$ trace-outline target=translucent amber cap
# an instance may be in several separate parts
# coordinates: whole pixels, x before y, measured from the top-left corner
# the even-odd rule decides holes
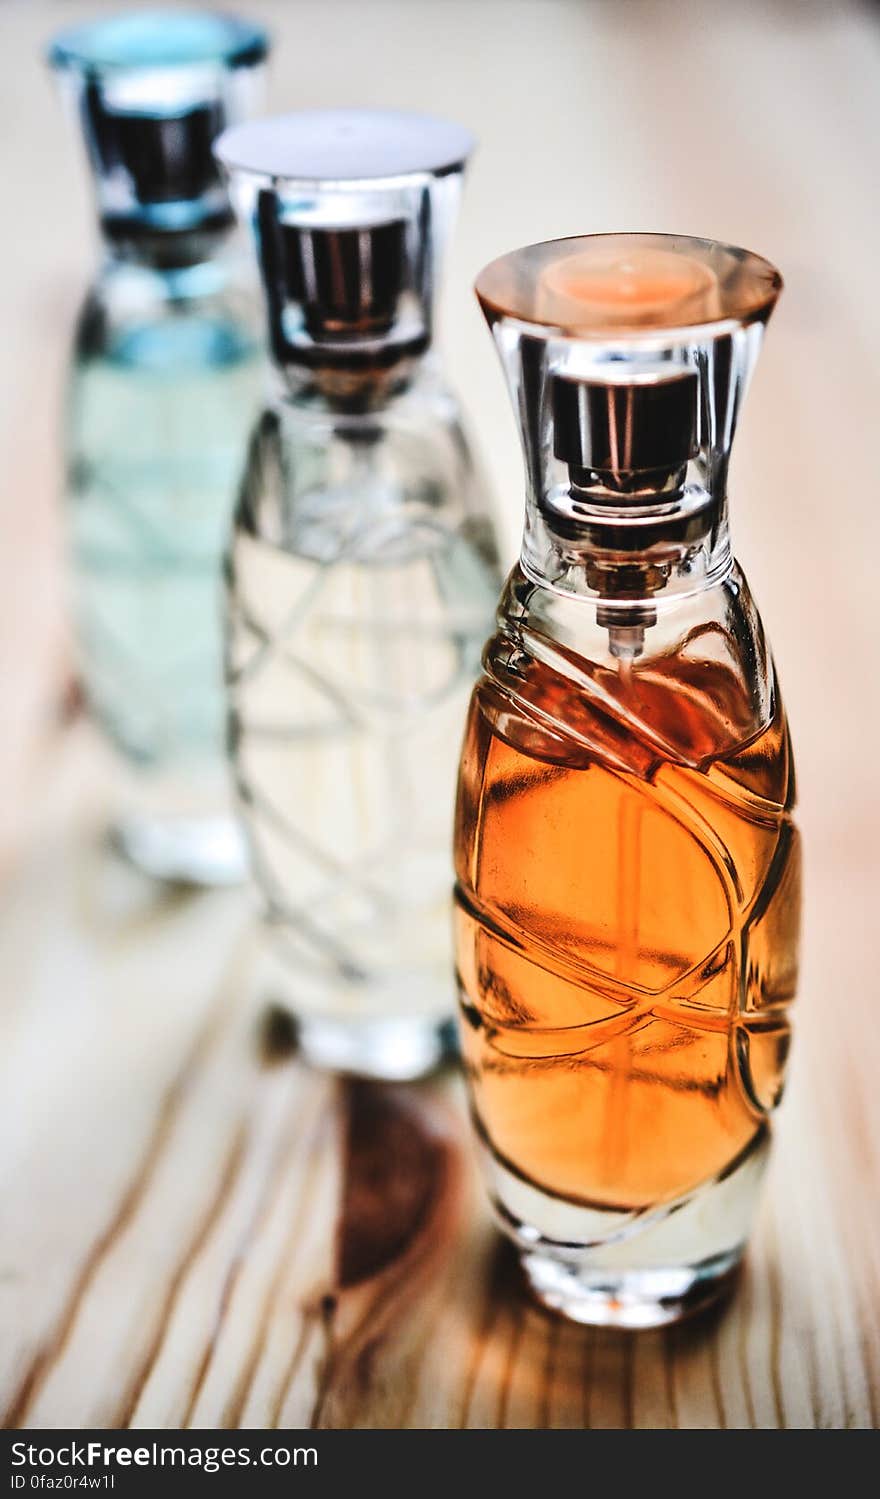
[[[541,243],[513,251],[490,263],[479,275],[475,289],[489,323],[503,317],[536,326],[565,337],[588,340],[637,338],[652,333],[693,330],[722,332],[768,318],[782,288],[782,280],[774,265],[749,251],[703,239],[661,234],[626,233],[584,236]]]
[[[671,508],[703,516],[704,531],[720,527],[732,445],[743,400],[768,319],[782,288],[781,276],[768,261],[748,251],[706,240],[673,235],[628,233],[578,237],[526,246],[490,263],[480,274],[475,288],[501,358],[521,431],[532,529],[537,536],[538,517],[565,517],[570,531],[598,506],[632,516],[653,505],[665,525]],[[641,515],[631,534],[642,537]]]

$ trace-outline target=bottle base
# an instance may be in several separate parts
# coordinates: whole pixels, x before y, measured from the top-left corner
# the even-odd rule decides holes
[[[630,1330],[646,1330],[670,1324],[701,1310],[731,1291],[742,1257],[741,1250],[689,1266],[627,1270],[614,1273],[586,1268],[539,1253],[523,1255],[522,1264],[531,1293],[547,1308],[576,1323]]]
[[[113,846],[135,867],[157,881],[207,887],[231,886],[243,882],[248,872],[248,857],[245,839],[235,818],[229,814],[185,816],[144,814],[124,816],[112,826],[110,836]]]
[[[647,1208],[629,1210],[593,1207],[556,1196],[518,1175],[494,1153],[484,1134],[481,1139],[482,1161],[499,1227],[516,1244],[529,1286],[540,1303],[578,1323],[636,1329],[662,1326],[695,1312],[723,1294],[731,1284],[745,1248],[770,1147],[770,1130],[763,1124],[741,1154],[723,1172],[682,1197]]]
[[[305,1062],[318,1069],[389,1082],[409,1082],[428,1075],[457,1053],[456,1031],[453,1020],[399,1017],[357,1019],[293,1015],[298,1053]]]

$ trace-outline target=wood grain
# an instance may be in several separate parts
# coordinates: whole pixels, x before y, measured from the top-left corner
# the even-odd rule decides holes
[[[88,726],[59,712],[68,672],[63,637],[56,435],[66,338],[90,261],[88,200],[37,52],[58,21],[96,7],[78,2],[3,6],[0,105],[4,179],[18,227],[0,242],[0,420],[4,444],[0,640],[8,729],[0,739],[0,848],[6,869],[0,918],[0,1406],[18,1426],[248,1427],[873,1427],[880,1411],[880,1066],[875,943],[880,815],[873,751],[880,727],[876,694],[878,505],[876,454],[880,306],[876,290],[879,25],[877,10],[854,4],[527,0],[329,0],[254,5],[277,34],[272,102],[279,107],[326,102],[331,58],[334,99],[454,111],[482,138],[451,259],[445,327],[451,362],[493,475],[511,555],[518,535],[521,484],[513,423],[468,286],[485,259],[528,239],[598,228],[655,228],[716,235],[761,250],[780,264],[788,280],[737,441],[731,501],[735,541],[761,601],[785,684],[798,755],[807,870],[804,960],[791,1079],[757,1233],[741,1284],[725,1308],[674,1330],[632,1338],[570,1328],[526,1300],[513,1256],[494,1235],[476,1178],[458,1078],[384,1092],[306,1073],[263,985],[250,896],[159,891],[115,861],[101,841],[116,775]]]

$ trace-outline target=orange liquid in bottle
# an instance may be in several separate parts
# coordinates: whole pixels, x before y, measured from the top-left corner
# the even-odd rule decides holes
[[[787,729],[778,693],[770,721],[755,732],[751,705],[735,673],[701,650],[604,668],[577,661],[581,682],[511,649],[499,636],[489,649],[490,672],[475,689],[466,733],[456,822],[457,940],[465,1055],[479,1131],[493,1154],[519,1177],[556,1198],[596,1208],[638,1210],[678,1198],[727,1171],[754,1143],[780,1093],[789,1040],[787,1008],[795,990],[800,881],[798,836],[791,819],[794,787]]]

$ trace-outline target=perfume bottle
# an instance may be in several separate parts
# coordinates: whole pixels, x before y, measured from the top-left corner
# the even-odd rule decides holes
[[[102,245],[102,261],[77,323],[67,403],[67,491],[73,606],[80,673],[91,714],[133,771],[113,833],[116,843],[134,862],[156,878],[211,884],[238,880],[246,871],[245,845],[234,818],[224,754],[221,583],[222,556],[252,422],[260,403],[263,361],[258,299],[211,142],[226,123],[241,118],[260,95],[267,42],[263,30],[231,18],[173,11],[117,16],[60,33],[49,54],[83,134],[95,184]]]
[[[500,582],[486,493],[434,353],[432,319],[437,273],[472,139],[459,126],[419,115],[364,111],[308,111],[231,130],[217,144],[243,219],[255,229],[277,387],[255,430],[235,522],[228,577],[230,739],[242,812],[278,961],[273,979],[280,999],[296,1016],[301,1052],[316,1065],[377,1077],[410,1078],[430,1070],[454,1041],[454,988],[450,979],[450,845],[459,736]]]
[[[482,271],[476,290],[497,344],[522,430],[528,497],[521,559],[508,580],[472,701],[462,759],[456,821],[456,922],[463,1050],[485,1174],[500,1225],[518,1246],[527,1278],[539,1300],[577,1321],[639,1327],[661,1324],[713,1297],[729,1282],[742,1254],[771,1139],[770,1117],[782,1090],[797,963],[800,870],[789,737],[777,679],[749,588],[729,549],[727,468],[739,409],[781,281],[772,265],[745,251],[697,239],[627,233],[548,242],[503,257]]]

